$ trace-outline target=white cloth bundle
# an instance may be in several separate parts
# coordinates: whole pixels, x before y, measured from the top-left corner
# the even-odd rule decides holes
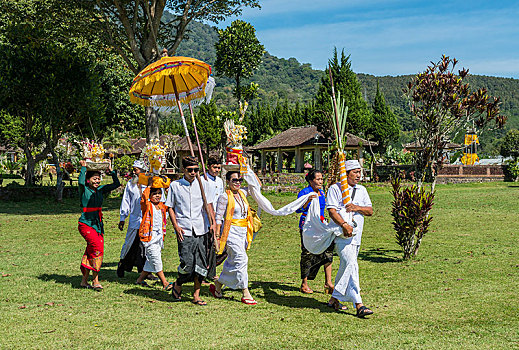
[[[258,179],[254,173],[248,165],[247,168],[247,173],[243,175],[245,180],[248,184],[248,191],[251,196],[257,203],[259,208],[264,211],[272,215],[277,216],[285,216],[293,213],[304,205],[312,194],[311,193],[303,196],[281,208],[276,210],[273,206],[271,202],[261,194],[261,186]],[[318,213],[319,216],[319,210]]]
[[[321,254],[329,247],[337,236],[343,236],[343,229],[332,220],[329,222],[322,222],[320,218],[320,207],[318,199],[313,199],[310,205],[303,229],[302,238],[303,236],[303,243],[306,249],[313,254]],[[351,225],[353,216],[351,212],[347,213],[344,208],[338,213],[344,218],[346,218],[346,222]],[[353,238],[348,238],[346,239],[350,240]]]

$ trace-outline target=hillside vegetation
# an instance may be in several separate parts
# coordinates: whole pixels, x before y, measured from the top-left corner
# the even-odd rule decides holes
[[[310,64],[302,64],[294,58],[285,59],[276,57],[265,51],[261,65],[250,80],[260,85],[259,97],[252,103],[267,103],[272,105],[287,101],[291,104],[298,102],[305,103],[312,101],[324,71],[313,69]],[[471,75],[467,79],[473,89],[486,88],[491,96],[499,96],[502,101],[501,107],[503,114],[509,118],[504,130],[492,130],[484,133],[481,138],[485,153],[489,155],[495,155],[498,151],[498,141],[509,128],[519,128],[519,79],[475,75]],[[375,98],[377,80],[384,95],[386,102],[398,117],[401,128],[404,132],[413,129],[413,123],[405,100],[402,95],[402,88],[414,75],[388,76],[376,76],[368,74],[361,73],[357,75],[363,87],[363,96],[370,106]],[[216,57],[214,45],[218,40],[218,36],[216,27],[196,22],[190,25],[188,38],[182,42],[176,54],[182,56],[196,57],[213,65]],[[237,103],[232,95],[233,82],[230,78],[216,76],[217,85],[214,95],[215,102],[221,106],[229,106]],[[455,141],[461,142],[461,136]],[[424,62],[424,70],[427,63]],[[402,140],[406,140],[405,134]]]

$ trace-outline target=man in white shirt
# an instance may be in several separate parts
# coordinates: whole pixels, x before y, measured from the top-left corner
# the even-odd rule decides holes
[[[221,169],[221,162],[218,158],[214,157],[209,157],[207,163],[207,172],[206,172],[209,182],[209,184],[213,186],[214,191],[214,195],[213,208],[216,212],[216,208],[218,201],[219,197],[223,194],[225,190],[223,180],[219,176]],[[213,241],[212,235],[208,235],[208,241],[207,245],[208,251],[208,261],[209,265],[208,272],[206,279],[209,283],[213,283],[216,276],[217,256],[214,246]],[[225,256],[221,255],[218,255],[218,260],[220,264],[227,257],[227,253],[224,252]]]
[[[184,177],[171,183],[166,201],[170,218],[177,236],[179,257],[180,263],[178,267],[178,278],[173,287],[172,294],[175,301],[179,301],[181,296],[182,284],[188,282],[194,281],[193,303],[197,305],[206,305],[205,301],[201,300],[199,293],[202,280],[207,276],[209,266],[207,256],[207,235],[214,230],[214,212],[212,203],[214,202],[214,188],[205,179],[201,178],[208,207],[208,213],[206,213],[199,184],[197,178],[199,167],[197,159],[193,157],[183,157],[182,163],[184,170]]]
[[[329,188],[327,195],[327,208],[331,219],[338,225],[342,227],[344,235],[335,238],[335,247],[340,259],[340,264],[335,281],[335,287],[328,305],[335,307],[336,311],[346,308],[339,303],[341,302],[352,302],[356,309],[358,318],[373,314],[373,312],[363,304],[360,294],[359,277],[357,258],[361,242],[364,220],[364,216],[371,216],[373,212],[371,200],[365,187],[358,184],[361,178],[362,171],[361,166],[358,160],[347,160],[346,165],[347,180],[349,187],[349,192],[351,196],[351,201],[344,205],[342,196],[340,183],[336,183]]]
[[[126,219],[129,215],[129,220],[127,232],[124,243],[121,250],[120,259],[117,270],[118,277],[124,277],[125,270],[130,273],[135,265],[139,273],[142,271],[145,261],[144,248],[141,243],[138,233],[142,216],[140,203],[142,191],[147,187],[138,183],[138,177],[140,173],[147,171],[146,165],[140,160],[136,160],[133,164],[133,177],[127,184],[124,191],[120,209],[120,221],[118,225],[119,230],[123,231]]]

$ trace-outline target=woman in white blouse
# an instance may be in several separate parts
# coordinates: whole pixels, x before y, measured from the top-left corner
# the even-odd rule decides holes
[[[240,187],[243,180],[238,171],[229,171],[226,175],[228,189],[219,198],[216,211],[216,216],[217,232],[221,234],[219,238],[219,253],[227,252],[228,256],[223,265],[223,269],[218,279],[210,287],[210,291],[215,298],[222,298],[222,288],[224,285],[232,289],[241,289],[243,294],[241,299],[242,303],[249,305],[258,304],[250,294],[248,287],[248,273],[247,271],[248,259],[246,252],[250,247],[253,235],[252,216],[249,204],[246,198],[248,189]]]

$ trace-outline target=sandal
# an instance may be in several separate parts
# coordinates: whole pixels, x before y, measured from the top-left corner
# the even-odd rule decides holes
[[[162,288],[164,289],[162,290],[169,291],[173,288],[174,284],[173,282],[169,282],[170,283],[166,286]]]
[[[171,290],[174,303],[175,302],[177,302],[181,300],[181,295],[182,291],[178,292],[175,288],[177,284],[174,282],[172,287]]]
[[[302,288],[304,287],[300,287],[300,292],[304,294],[313,294],[314,292],[313,290],[308,287]]]
[[[146,281],[142,281],[140,282],[135,282],[136,285],[139,285],[143,287],[149,287],[147,288],[151,287]]]
[[[200,306],[206,306],[207,304],[208,303],[202,300],[193,301],[195,300],[191,301],[194,304]]]
[[[223,295],[221,291],[219,292],[217,291],[215,285],[213,284],[211,284],[209,288],[210,293],[212,294],[214,298],[220,299],[224,296]]]
[[[366,316],[373,314],[373,311],[368,308],[365,306],[361,306],[361,307],[357,309],[357,311],[356,316],[360,318],[364,318]]]
[[[334,290],[334,287],[329,286],[325,285],[324,288],[324,293],[327,294],[332,295]]]
[[[85,285],[80,285],[81,288],[88,289],[93,289],[93,287],[89,284]]]
[[[92,288],[96,291],[102,291],[103,289],[103,288],[101,284],[95,284],[97,285],[93,285]]]
[[[341,304],[338,300],[334,302],[328,302],[327,305],[328,307],[332,308],[336,311],[343,311],[348,309],[348,306]]]
[[[241,300],[241,302],[247,305],[256,305],[257,303],[257,301],[253,299],[246,299],[242,297]]]

